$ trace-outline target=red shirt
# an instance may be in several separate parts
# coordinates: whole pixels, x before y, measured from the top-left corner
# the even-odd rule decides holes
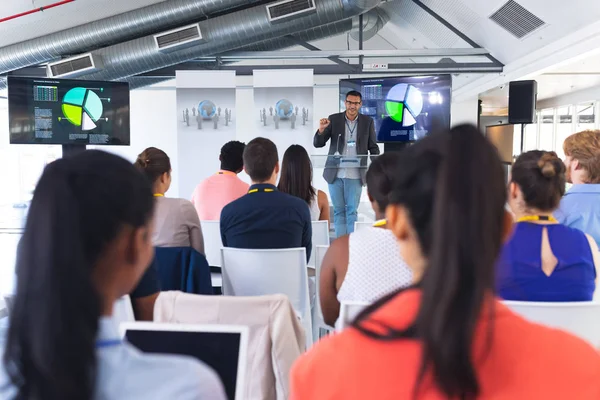
[[[477,326],[473,348],[473,354],[481,390],[479,399],[494,400],[566,400],[600,400],[600,355],[591,345],[567,333],[528,322],[510,310],[498,301],[494,300],[495,311],[491,349],[486,358],[482,355],[487,336],[487,324],[485,316]],[[322,340],[298,360],[291,373],[291,400],[363,399],[392,400],[412,399],[413,391],[420,365],[421,345],[418,340],[398,340],[391,342],[378,341],[367,337],[355,329],[350,328],[341,333]],[[374,313],[369,319],[375,319],[402,329],[412,322],[419,308],[420,290],[409,290],[399,295]],[[431,375],[426,374],[419,399],[434,400],[446,399],[433,384]]]
[[[212,220],[219,220],[221,212],[224,206],[248,193],[249,185],[238,178],[234,172],[222,170],[203,181],[197,186],[193,193],[191,201],[195,208],[201,221]]]

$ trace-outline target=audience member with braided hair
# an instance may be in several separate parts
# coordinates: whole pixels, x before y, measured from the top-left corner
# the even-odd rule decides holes
[[[554,152],[532,151],[520,155],[512,167],[508,201],[517,221],[512,237],[506,244],[501,255],[497,272],[497,287],[499,296],[507,300],[560,302],[592,300],[595,289],[596,270],[599,263],[597,246],[592,237],[577,229],[559,224],[553,215],[565,193],[565,166]]]

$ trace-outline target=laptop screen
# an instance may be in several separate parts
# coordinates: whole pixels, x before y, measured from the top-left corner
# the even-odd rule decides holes
[[[214,369],[222,381],[229,400],[235,400],[237,375],[241,340],[241,334],[229,332],[202,332],[180,331],[138,330],[128,329],[125,334],[126,340],[143,352],[192,356],[200,360]]]

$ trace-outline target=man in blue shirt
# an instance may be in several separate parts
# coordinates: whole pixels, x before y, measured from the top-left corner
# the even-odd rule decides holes
[[[563,146],[566,157],[565,161],[567,181],[573,184],[562,200],[558,211],[555,216],[559,222],[570,227],[576,228],[592,236],[600,247],[600,130],[593,131],[589,130],[573,134],[565,140]]]
[[[278,155],[276,145],[268,139],[258,137],[247,143],[243,153],[244,169],[251,179],[252,183],[247,194],[225,206],[221,212],[220,227],[223,246],[227,247],[253,249],[272,249],[306,247],[307,260],[309,260],[312,246],[311,240],[312,234],[310,213],[307,203],[301,199],[278,191],[275,185],[279,171]]]

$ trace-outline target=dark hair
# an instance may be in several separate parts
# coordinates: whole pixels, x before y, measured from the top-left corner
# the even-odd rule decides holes
[[[278,154],[276,145],[271,140],[261,137],[257,137],[249,142],[244,149],[243,157],[244,167],[253,182],[262,182],[266,181],[271,177],[278,161]]]
[[[502,245],[504,210],[506,195],[503,170],[497,152],[493,146],[473,125],[460,125],[443,134],[433,134],[404,150],[396,171],[390,195],[390,205],[402,205],[407,211],[428,264],[418,285],[422,291],[419,309],[415,319],[405,330],[388,327],[383,331],[373,331],[361,323],[366,317],[403,290],[399,290],[373,304],[359,315],[353,325],[366,335],[381,340],[419,339],[423,347],[420,370],[413,394],[417,398],[426,372],[431,370],[435,385],[448,398],[472,399],[479,395],[480,387],[474,365],[472,349],[476,324],[483,311],[487,309],[490,317],[487,343],[490,344],[493,315],[492,303],[494,283],[494,266]]]
[[[346,95],[346,99],[350,96],[355,96],[360,98],[362,102],[362,96],[360,92],[359,91],[351,90]]]
[[[243,153],[245,148],[245,144],[241,142],[237,141],[230,141],[225,144],[221,149],[220,156],[221,165],[221,169],[233,172],[238,172],[242,170],[243,166]]]
[[[144,173],[150,181],[151,183],[155,183],[157,179],[165,173],[171,173],[171,164],[168,155],[163,151],[154,147],[149,147],[144,150],[137,158],[134,165]]]
[[[295,144],[290,146],[284,154],[281,168],[280,181],[279,179],[278,189],[283,192],[300,198],[306,201],[309,206],[314,199],[316,191],[312,185],[312,164],[308,154],[303,146]]]
[[[17,257],[17,290],[13,309],[10,315],[10,323],[3,362],[8,375],[17,389],[17,399],[89,399],[93,397],[96,379],[96,365],[95,344],[102,307],[102,300],[93,282],[93,269],[107,247],[117,236],[123,225],[142,227],[151,219],[154,201],[150,184],[128,161],[112,154],[92,150],[50,163],[44,171],[35,190]]]
[[[558,157],[555,152],[551,152],[537,150],[524,153],[519,156],[513,165],[511,171],[511,181],[517,184],[522,191],[526,205],[533,208],[543,211],[551,211],[557,208],[563,195],[565,194],[565,187],[566,181],[565,174],[566,168],[563,162]]]
[[[389,203],[389,194],[392,188],[392,182],[396,169],[400,162],[400,152],[393,151],[391,152],[387,152],[374,158],[366,174],[367,192],[377,204],[381,211],[385,211],[385,210]]]

